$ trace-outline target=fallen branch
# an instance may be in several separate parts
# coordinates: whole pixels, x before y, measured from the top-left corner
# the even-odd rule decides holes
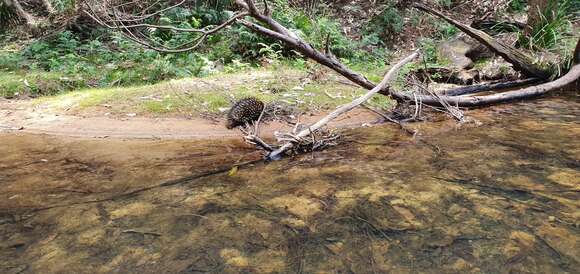
[[[351,110],[367,101],[373,96],[388,86],[396,77],[399,70],[406,64],[410,62],[418,56],[418,51],[415,52],[402,60],[391,68],[380,83],[364,95],[356,99],[350,103],[342,106],[307,128],[299,132],[295,137],[297,140],[305,137],[320,129],[339,116]],[[280,158],[285,152],[294,147],[295,143],[296,142],[290,141],[271,153],[266,158],[270,160],[275,160]]]
[[[458,88],[445,91],[443,95],[450,96],[456,96],[472,94],[488,91],[503,89],[509,89],[537,83],[541,81],[540,79],[536,78],[530,78],[528,79],[511,81],[507,82],[502,82],[488,83],[463,87]]]
[[[442,96],[436,97],[425,95],[417,95],[424,104],[436,106],[440,106],[442,100],[451,105],[462,107],[472,107],[496,104],[511,101],[531,98],[544,95],[552,91],[557,90],[575,82],[580,78],[580,64],[577,64],[572,67],[568,73],[557,80],[539,85],[511,91],[489,95],[481,96],[462,97],[456,96]],[[408,100],[413,100],[413,94],[397,93],[401,96],[403,96]]]
[[[457,106],[450,105],[446,100],[442,99],[442,96],[433,92],[420,84],[416,84],[417,88],[418,87],[425,92],[426,92],[431,96],[438,99],[440,104],[444,109],[443,113],[444,112],[448,114],[458,121],[460,122],[464,122],[465,115],[464,114]],[[415,101],[415,105],[420,106],[422,103],[416,93],[413,94]]]

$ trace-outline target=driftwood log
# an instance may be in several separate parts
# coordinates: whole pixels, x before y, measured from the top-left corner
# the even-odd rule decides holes
[[[454,106],[465,107],[476,107],[489,105],[508,102],[516,100],[521,100],[533,98],[544,95],[552,91],[556,91],[572,84],[578,81],[580,77],[580,40],[579,38],[574,55],[574,63],[571,69],[562,77],[551,82],[545,83],[538,85],[511,91],[482,96],[446,96],[444,95],[435,97],[423,95],[415,95],[402,93],[398,93],[399,96],[404,96],[408,101],[418,100],[427,105],[437,105],[441,106],[442,101]]]

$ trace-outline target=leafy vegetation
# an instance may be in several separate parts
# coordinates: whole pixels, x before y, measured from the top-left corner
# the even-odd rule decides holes
[[[168,54],[144,48],[116,33],[100,28],[71,29],[51,35],[40,40],[33,40],[23,43],[10,32],[0,33],[0,96],[6,97],[25,96],[36,97],[78,90],[74,94],[85,92],[92,95],[81,105],[88,106],[108,101],[101,99],[121,91],[119,87],[151,85],[162,82],[159,87],[167,87],[162,81],[173,79],[210,76],[218,72],[235,75],[262,67],[266,70],[275,69],[307,71],[320,70],[320,65],[313,65],[297,52],[278,41],[255,33],[240,25],[234,25],[209,37],[201,47],[191,52]],[[439,41],[453,38],[459,31],[454,26],[414,10],[403,10],[392,1],[384,1],[375,16],[368,18],[360,33],[347,35],[336,14],[331,13],[327,4],[320,4],[316,10],[290,6],[289,1],[275,0],[270,2],[274,18],[317,49],[323,49],[328,45],[331,53],[351,68],[364,72],[372,81],[379,81],[386,65],[393,55],[393,45],[401,44],[401,38],[413,28],[422,29],[421,38],[403,42],[408,44],[413,42],[423,50],[426,64],[420,65],[435,66],[445,65],[443,60],[439,60],[436,49]],[[233,15],[230,0],[214,0],[169,10],[149,23],[186,28],[202,28],[219,24]],[[534,28],[533,35],[520,38],[520,43],[528,48],[557,50],[561,47],[570,47],[569,43],[558,43],[569,35],[571,16],[578,7],[572,0],[566,0],[564,4],[559,4],[556,19]],[[178,33],[156,28],[150,28],[143,33],[156,43],[168,46],[182,44],[198,37],[199,33]],[[236,94],[225,93],[200,95],[199,100],[206,100],[208,111],[213,112],[228,104],[230,99],[241,94],[264,96],[265,100],[284,99],[248,90],[236,89]],[[152,112],[164,112],[182,105],[172,96],[143,101],[141,107]],[[331,97],[316,90],[325,86],[319,83],[310,83],[300,92],[317,94],[312,101],[321,103]],[[524,12],[526,7],[525,1],[515,0],[510,2],[508,12]],[[53,1],[57,9],[64,10],[72,6],[70,0]],[[444,9],[455,5],[455,1],[439,0],[434,2]],[[279,89],[288,90],[293,83],[282,83]],[[10,12],[0,6],[0,16],[7,16]],[[360,11],[355,3],[347,7]],[[122,91],[130,94],[134,87]],[[378,102],[387,106],[391,102]],[[270,89],[261,85],[259,89]]]
[[[529,29],[524,30],[519,33],[518,44],[523,47],[533,51],[540,52],[549,58],[542,58],[537,62],[546,64],[553,71],[553,75],[557,76],[568,70],[572,65],[574,47],[578,39],[578,32],[574,28],[574,23],[580,13],[580,4],[576,1],[572,0],[554,1],[547,1],[547,7],[539,15],[539,21]]]
[[[532,27],[532,28],[528,35],[522,33],[519,40],[519,44],[528,48],[537,50],[546,49],[552,49],[558,46],[560,42],[570,36],[571,33],[573,17],[575,16],[573,0],[564,0],[562,1],[550,1],[546,10],[541,13],[540,22]]]
[[[202,55],[195,52],[179,54],[163,54],[138,47],[119,36],[112,36],[110,40],[104,42],[100,37],[90,41],[80,41],[70,30],[61,33],[50,41],[35,41],[22,50],[6,50],[0,53],[0,71],[12,71],[16,75],[26,75],[26,80],[30,81],[28,74],[39,75],[43,72],[55,79],[66,79],[56,83],[59,88],[45,90],[41,89],[33,89],[29,90],[31,96],[44,95],[49,95],[79,87],[79,85],[69,85],[63,84],[70,79],[83,79],[79,82],[91,87],[120,86],[142,83],[152,83],[167,79],[184,77],[199,76],[211,73],[212,68],[212,62]],[[15,94],[11,89],[2,88],[5,97]]]
[[[243,26],[235,25],[210,37],[202,47],[195,51],[176,54],[165,54],[141,47],[119,35],[102,29],[96,29],[88,33],[78,33],[71,31],[65,31],[47,39],[34,41],[21,48],[9,44],[0,50],[0,71],[11,72],[10,79],[0,82],[1,95],[5,97],[24,94],[35,97],[45,95],[50,95],[83,87],[107,87],[154,83],[169,79],[206,76],[220,70],[227,72],[234,72],[254,66],[281,62],[304,68],[304,62],[301,56],[292,50],[275,41],[250,31]],[[363,64],[368,68],[378,63],[383,63],[388,53],[384,50],[367,51],[362,49],[365,45],[378,43],[376,38],[365,38],[360,42],[354,42],[343,34],[340,24],[334,19],[324,16],[309,17],[303,11],[289,7],[286,1],[277,1],[273,16],[290,29],[318,48],[323,48],[329,40],[331,52],[346,62],[353,64]],[[198,28],[219,24],[231,16],[231,12],[226,10],[227,2],[218,1],[210,7],[202,5],[191,8],[176,8],[167,12],[155,23],[185,28]],[[176,33],[158,29],[151,29],[148,35],[156,42],[166,45],[182,44],[198,35],[194,33]],[[50,89],[25,87],[24,81],[33,86],[45,87],[44,82],[50,83]],[[68,4],[60,0],[59,7],[63,8]],[[45,73],[47,77],[35,77]]]
[[[527,5],[525,0],[513,0],[509,2],[507,11],[513,13],[519,13],[524,12]]]
[[[391,41],[396,38],[398,33],[402,32],[404,25],[404,21],[402,16],[400,12],[393,6],[388,6],[380,13],[371,20],[371,24],[367,28],[368,33],[377,35],[380,39],[376,39],[376,43],[382,46],[386,46],[384,41]]]

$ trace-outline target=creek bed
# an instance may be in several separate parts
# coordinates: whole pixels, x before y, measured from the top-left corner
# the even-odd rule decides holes
[[[472,113],[484,125],[455,127],[445,122],[416,125],[422,134],[413,140],[390,125],[348,131],[343,145],[327,150],[267,164],[259,162],[260,155],[238,141],[141,140],[87,139],[21,134],[0,134],[0,273],[401,273],[421,273],[512,272],[539,273],[575,272],[580,268],[580,103],[577,98],[551,98],[509,106],[500,106]],[[251,162],[233,170],[233,164]]]

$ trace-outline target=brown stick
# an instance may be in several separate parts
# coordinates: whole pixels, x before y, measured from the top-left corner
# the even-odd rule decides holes
[[[501,82],[489,83],[477,85],[467,86],[453,89],[445,91],[443,95],[452,96],[457,96],[478,93],[495,90],[515,88],[532,84],[535,84],[542,81],[536,78],[527,78],[529,79],[511,81],[507,82]]]

